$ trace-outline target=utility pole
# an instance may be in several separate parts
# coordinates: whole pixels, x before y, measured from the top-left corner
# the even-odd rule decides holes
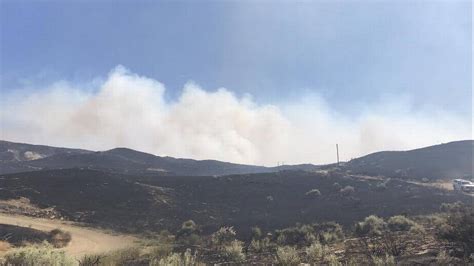
[[[337,158],[337,166],[339,166],[339,153],[338,144],[336,144],[336,148]]]

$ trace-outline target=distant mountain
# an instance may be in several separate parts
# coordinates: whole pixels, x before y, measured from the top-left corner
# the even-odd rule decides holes
[[[426,178],[429,179],[445,179],[465,177],[473,177],[473,156],[474,140],[464,140],[407,151],[384,151],[371,154],[349,161],[344,167],[356,173],[360,173],[370,175],[381,175],[391,177],[411,178],[418,179]]]
[[[204,160],[182,159],[167,157],[162,157],[126,148],[117,148],[106,151],[98,152],[72,149],[58,148],[46,146],[23,144],[4,141],[0,141],[0,174],[12,173],[50,169],[59,169],[80,168],[91,169],[126,174],[143,174],[150,173],[164,175],[182,175],[203,176],[240,174],[274,172],[280,170],[315,170],[319,167],[309,164],[289,166],[271,167],[237,164],[212,160]]]

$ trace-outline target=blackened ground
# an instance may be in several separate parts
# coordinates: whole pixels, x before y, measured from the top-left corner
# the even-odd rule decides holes
[[[259,226],[266,231],[290,226],[296,223],[309,223],[327,221],[335,221],[348,227],[367,216],[373,214],[385,217],[400,214],[426,214],[438,211],[441,203],[458,201],[471,202],[472,197],[431,187],[421,186],[398,180],[380,180],[368,177],[351,176],[341,172],[330,174],[290,171],[271,173],[214,177],[142,176],[131,176],[77,169],[66,169],[13,174],[0,176],[0,199],[7,199],[25,197],[30,199],[31,203],[44,207],[53,207],[67,218],[73,220],[78,220],[96,225],[128,231],[142,232],[146,230],[157,231],[163,229],[177,230],[182,222],[191,219],[198,223],[205,233],[211,232],[221,226],[234,226],[242,235],[247,235],[252,226]],[[305,195],[311,189],[319,189],[321,196]],[[346,189],[347,194],[340,191],[347,186],[351,186],[355,190]]]

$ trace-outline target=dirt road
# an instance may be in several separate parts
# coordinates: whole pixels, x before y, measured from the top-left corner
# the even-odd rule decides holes
[[[72,239],[70,243],[63,249],[72,256],[77,258],[85,254],[90,254],[107,252],[132,246],[138,241],[138,238],[126,235],[115,235],[98,230],[79,226],[69,222],[21,216],[0,213],[0,224],[5,224],[28,227],[39,230],[48,231],[58,228],[71,233]]]

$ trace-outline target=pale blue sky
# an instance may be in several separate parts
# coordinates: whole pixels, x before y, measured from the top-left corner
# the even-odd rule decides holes
[[[370,104],[393,96],[411,100],[414,107],[429,106],[456,113],[465,118],[471,117],[472,18],[470,1],[318,1],[297,3],[265,1],[177,1],[1,1],[1,90],[5,92],[21,88],[26,80],[40,85],[63,79],[75,82],[85,82],[97,77],[103,77],[119,63],[134,72],[160,81],[167,87],[166,97],[176,99],[186,81],[193,80],[207,90],[225,87],[239,95],[250,93],[258,103],[283,103],[311,92],[323,96],[332,108],[348,114],[361,104]]]

